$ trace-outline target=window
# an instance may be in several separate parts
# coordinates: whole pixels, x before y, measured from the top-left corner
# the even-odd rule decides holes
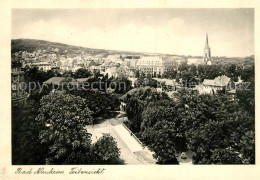
[[[12,90],[17,90],[17,84],[12,84]]]
[[[15,81],[17,81],[17,77],[13,77],[13,81],[17,82]]]

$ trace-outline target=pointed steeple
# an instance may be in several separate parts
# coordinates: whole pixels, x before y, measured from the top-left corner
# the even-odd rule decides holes
[[[209,49],[208,38],[208,34],[206,34],[206,40],[205,45],[205,49]]]
[[[209,47],[208,38],[208,34],[206,34],[206,39],[204,51],[204,62],[207,63],[211,58],[211,51]]]

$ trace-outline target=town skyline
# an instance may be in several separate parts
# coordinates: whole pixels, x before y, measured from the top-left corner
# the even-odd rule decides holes
[[[212,50],[212,56],[243,57],[254,55],[254,13],[253,9],[154,9],[140,9],[136,10],[124,9],[88,9],[76,11],[75,9],[69,10],[30,10],[16,9],[12,11],[12,39],[32,39],[43,40],[76,46],[97,49],[137,52],[192,56],[203,56],[203,50],[205,42],[206,34],[208,34],[209,40],[209,45]],[[84,19],[84,23],[79,19]],[[134,13],[135,17],[131,17]]]

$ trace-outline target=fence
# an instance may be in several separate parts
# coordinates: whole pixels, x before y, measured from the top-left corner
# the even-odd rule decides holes
[[[130,135],[134,137],[139,144],[144,148],[145,147],[142,143],[135,135],[125,124],[122,124],[125,128],[130,134]]]

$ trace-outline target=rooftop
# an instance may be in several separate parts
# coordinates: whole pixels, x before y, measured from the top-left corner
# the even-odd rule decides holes
[[[63,77],[53,77],[44,82],[46,84],[58,84],[62,82],[62,81],[66,79]]]
[[[227,86],[230,81],[230,78],[224,75],[220,76],[219,76],[214,79],[215,80],[208,79],[204,79],[203,84],[203,85],[214,86],[218,86],[222,87],[223,86]]]

